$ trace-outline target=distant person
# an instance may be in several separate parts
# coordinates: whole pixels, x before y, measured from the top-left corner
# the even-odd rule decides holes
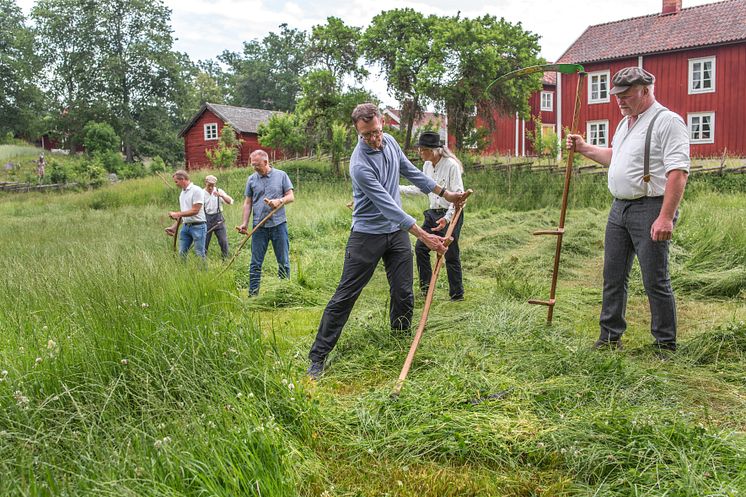
[[[423,173],[449,192],[464,192],[462,179],[463,165],[450,151],[436,132],[422,132],[416,145],[419,153],[424,162]],[[452,301],[464,300],[464,291],[458,241],[464,218],[462,212],[452,233],[452,240],[444,257],[446,265],[449,285],[449,296]],[[454,204],[431,192],[429,195],[429,209],[424,211],[424,223],[420,226],[426,232],[444,236],[455,212]],[[432,275],[430,249],[425,243],[418,239],[415,245],[416,260],[418,269],[420,290],[423,294],[427,293]],[[401,193],[412,195],[425,193],[415,186],[400,186]]]
[[[442,254],[446,251],[445,238],[421,229],[412,217],[402,210],[399,188],[399,177],[404,176],[423,192],[433,192],[451,202],[461,202],[463,194],[448,191],[416,168],[406,157],[394,138],[382,132],[382,115],[375,104],[365,103],[357,106],[352,113],[352,121],[360,138],[351,156],[349,168],[353,191],[352,226],[346,249],[341,279],[334,294],[324,310],[315,340],[309,352],[310,366],[306,374],[312,379],[318,379],[323,373],[326,358],[336,344],[358,297],[373,275],[379,261],[383,259],[390,290],[389,324],[392,330],[402,333],[410,329],[414,304],[412,250],[407,232],[412,233],[430,249]]]
[[[207,232],[205,244],[205,253],[209,250],[210,242],[213,234],[217,237],[219,245],[221,249],[223,259],[229,258],[229,246],[225,221],[223,214],[223,204],[232,205],[233,199],[223,190],[216,187],[217,179],[214,175],[208,175],[205,179],[205,210],[207,225]]]
[[[42,182],[45,176],[45,171],[46,163],[45,159],[44,154],[40,154],[37,164],[36,171],[38,179],[38,182]]]
[[[657,350],[676,350],[677,324],[675,300],[670,280],[668,260],[670,239],[678,216],[678,207],[686,186],[690,164],[688,131],[683,119],[657,102],[654,95],[654,76],[640,67],[627,67],[616,73],[612,79],[611,95],[615,95],[623,118],[615,131],[611,149],[587,144],[580,135],[570,134],[567,138],[568,149],[574,142],[576,152],[609,167],[608,186],[614,198],[608,218],[604,243],[603,298],[600,319],[600,336],[594,347],[622,349],[621,338],[627,327],[625,316],[628,293],[628,280],[635,254],[639,262],[651,312],[651,330]]]
[[[253,234],[251,244],[251,259],[249,271],[249,296],[256,296],[259,292],[263,261],[270,242],[272,246],[278,266],[278,276],[282,279],[290,278],[289,241],[285,205],[294,201],[293,186],[286,172],[270,167],[268,154],[262,150],[256,150],[250,154],[250,161],[255,172],[250,175],[246,183],[242,222],[236,229],[241,233],[246,234],[249,220],[253,210],[253,226],[255,226],[276,207],[281,207],[268,221]]]
[[[188,173],[183,170],[177,170],[173,175],[174,183],[182,190],[179,196],[180,211],[172,211],[168,213],[169,217],[175,220],[182,219],[182,227],[179,233],[179,253],[182,257],[186,257],[190,247],[194,247],[195,254],[205,260],[206,219],[204,208],[205,193],[202,189],[190,181]],[[166,228],[166,233],[171,236],[175,235],[178,224],[176,221],[172,226]]]

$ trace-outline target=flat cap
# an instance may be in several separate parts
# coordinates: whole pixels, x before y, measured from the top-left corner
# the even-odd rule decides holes
[[[652,85],[655,81],[655,77],[650,73],[639,67],[633,66],[624,68],[619,71],[613,76],[612,81],[613,87],[610,92],[611,95],[615,95],[623,92],[634,85]]]
[[[205,179],[206,183],[215,184],[217,183],[217,178],[213,175],[209,175],[205,177]]]

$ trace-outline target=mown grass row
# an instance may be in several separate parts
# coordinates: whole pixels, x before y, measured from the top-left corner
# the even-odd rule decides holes
[[[466,183],[477,191],[467,208],[462,247],[468,300],[451,304],[441,280],[421,348],[398,403],[388,397],[410,343],[387,330],[387,287],[384,274],[377,274],[363,293],[319,385],[305,383],[306,354],[322,311],[338,280],[350,220],[349,185],[299,165],[288,171],[297,187],[296,202],[289,207],[292,281],[276,281],[273,257],[268,254],[261,296],[250,301],[245,295],[248,249],[229,272],[217,277],[221,264],[214,248],[206,272],[191,260],[179,263],[162,231],[178,193],[155,177],[76,194],[0,198],[4,275],[0,290],[0,495],[455,495],[733,495],[746,493],[746,445],[742,415],[746,402],[746,334],[743,281],[737,275],[744,268],[743,185],[693,180],[675,237],[672,268],[681,311],[681,349],[673,361],[661,362],[648,348],[647,309],[638,274],[632,280],[627,349],[620,353],[592,353],[600,295],[598,274],[608,198],[601,177],[582,177],[574,181],[554,327],[544,325],[545,310],[524,302],[547,293],[554,241],[531,236],[531,231],[555,225],[561,180],[549,175],[512,173],[509,190],[504,175],[467,172]],[[220,185],[240,201],[247,170],[219,172]],[[405,199],[405,208],[419,218],[425,199]],[[227,210],[228,224],[239,224],[240,207]]]

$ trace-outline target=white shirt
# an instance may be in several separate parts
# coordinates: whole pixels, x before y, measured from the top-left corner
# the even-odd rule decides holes
[[[612,156],[608,174],[608,188],[615,198],[628,200],[640,198],[644,196],[656,197],[664,194],[667,180],[666,174],[672,170],[682,170],[689,172],[690,165],[688,129],[682,118],[677,114],[668,110],[656,101],[651,107],[640,115],[630,130],[626,116],[619,124],[612,140]],[[643,180],[645,141],[649,123],[660,108],[664,110],[655,121],[650,145],[650,182],[646,186]]]
[[[195,204],[203,204],[204,202],[205,193],[203,189],[193,183],[190,182],[188,186],[181,191],[179,198],[180,210],[183,211],[191,210]],[[181,220],[185,223],[206,222],[206,218],[204,208],[200,208],[196,215],[192,216],[184,217]]]
[[[225,195],[225,191],[219,188],[213,188],[213,194],[209,194],[205,189],[205,210],[207,214],[213,215],[223,211],[223,207],[222,206],[224,202],[218,195]]]
[[[423,173],[434,180],[441,187],[452,192],[464,192],[460,166],[456,161],[449,157],[441,157],[435,166],[429,161],[426,161],[423,166]],[[431,192],[428,195],[430,203],[430,209],[449,209],[444,216],[449,223],[453,216],[455,209],[454,205],[443,198]],[[413,185],[400,186],[400,193],[407,195],[425,194],[420,189]]]

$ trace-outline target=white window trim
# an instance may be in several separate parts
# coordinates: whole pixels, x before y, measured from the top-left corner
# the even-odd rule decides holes
[[[715,112],[697,112],[693,113],[687,113],[687,126],[691,144],[710,144],[714,143],[715,131]],[[704,139],[692,139],[692,117],[710,117],[710,138]],[[700,122],[701,125],[701,119]]]
[[[218,133],[218,124],[216,123],[205,123],[203,129],[204,139],[207,141],[215,140],[219,140]],[[208,128],[213,127],[214,125],[215,132],[215,136],[214,138],[210,137],[208,137]]]
[[[712,93],[716,91],[716,56],[711,56],[709,57],[705,57],[690,59],[688,61],[688,94]],[[696,63],[703,63],[709,61],[712,63],[712,87],[705,89],[693,89],[693,65]]]
[[[599,71],[588,73],[587,86],[587,96],[588,104],[606,103],[610,102],[610,96],[611,82],[610,71]],[[591,99],[592,91],[592,81],[594,76],[602,76],[605,75],[607,83],[606,97],[599,99]]]
[[[587,142],[591,145],[591,125],[604,125],[606,130],[605,135],[605,143],[601,144],[595,144],[596,146],[607,147],[609,146],[609,120],[596,120],[592,121],[587,121],[586,126],[586,132]]]
[[[554,92],[548,91],[542,91],[540,97],[540,110],[549,112],[553,111]],[[544,106],[544,97],[548,95],[548,106]]]

